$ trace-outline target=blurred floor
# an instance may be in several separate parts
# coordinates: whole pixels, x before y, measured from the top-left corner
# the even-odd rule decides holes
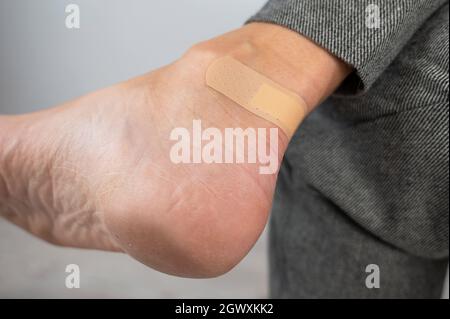
[[[166,275],[153,270],[122,254],[55,247],[31,236],[4,220],[0,220],[0,298],[263,298],[267,297],[266,233],[262,236],[250,254],[234,269],[229,273],[218,278],[210,279],[183,279]],[[65,287],[65,269],[67,264],[77,264],[80,268],[80,289],[69,289]]]

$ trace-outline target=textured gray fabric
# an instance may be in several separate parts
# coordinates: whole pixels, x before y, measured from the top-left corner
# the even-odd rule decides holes
[[[449,142],[448,138],[449,106],[448,102],[449,84],[449,10],[447,1],[342,1],[300,0],[284,1],[272,0],[250,20],[277,23],[302,33],[355,67],[357,76],[350,77],[341,90],[354,95],[334,95],[302,124],[290,144],[279,176],[271,223],[271,289],[273,297],[436,297],[444,278],[449,249]],[[366,290],[363,279],[365,263],[380,264],[382,277],[388,278],[379,290]],[[365,5],[369,3],[378,3],[382,12],[381,31],[364,28]],[[330,268],[333,276],[326,275]]]
[[[405,44],[428,17],[448,0],[332,0],[271,0],[255,15],[247,22],[255,22],[259,21],[279,24],[298,32],[314,41],[338,57],[355,67],[356,71],[353,78],[340,88],[341,92],[347,91],[351,93],[361,90],[367,90],[393,60]],[[370,5],[377,5],[380,10],[380,28],[367,28],[366,23],[366,9]]]
[[[274,210],[276,214],[272,220],[269,237],[270,242],[270,296],[276,298],[440,298],[447,267],[447,260],[430,260],[405,253],[378,239],[347,217],[345,213],[331,201],[306,183],[298,180],[294,182],[289,168],[291,162],[286,162],[280,175],[281,179],[277,186],[277,192]],[[370,264],[377,264],[380,270],[380,289],[368,289],[365,284],[366,276],[365,267]],[[308,126],[315,126],[322,118],[316,115],[308,121]]]

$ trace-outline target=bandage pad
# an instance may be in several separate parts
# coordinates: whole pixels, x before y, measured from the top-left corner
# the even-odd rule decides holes
[[[306,110],[306,104],[301,97],[247,66],[231,57],[227,56],[216,60],[208,67],[206,74],[206,85],[226,96],[249,111],[273,123],[283,130],[289,138],[293,135],[298,126],[305,116]]]

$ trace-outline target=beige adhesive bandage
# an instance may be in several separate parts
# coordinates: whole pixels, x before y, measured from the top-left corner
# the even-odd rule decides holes
[[[206,84],[212,88],[226,96],[249,111],[273,123],[279,127],[291,138],[298,126],[305,116],[306,112],[306,104],[300,96],[283,87],[261,74],[231,57],[227,56],[215,61],[210,65],[206,73]]]

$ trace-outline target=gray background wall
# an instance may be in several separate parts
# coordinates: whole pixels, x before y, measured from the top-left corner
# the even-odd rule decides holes
[[[51,106],[91,91],[134,76],[170,62],[178,57],[192,44],[238,27],[263,4],[265,0],[96,0],[0,0],[0,113],[13,114],[27,112]],[[207,280],[194,280],[177,278],[158,273],[123,255],[119,254],[54,247],[36,239],[0,219],[0,298],[27,297],[129,297],[133,298],[174,297],[266,297],[267,291],[266,236],[263,235],[255,247],[242,263],[231,272],[220,278]],[[68,31],[65,26],[65,6],[70,3],[79,4],[81,11],[81,29]],[[81,269],[81,289],[65,289],[65,265],[77,263]]]

